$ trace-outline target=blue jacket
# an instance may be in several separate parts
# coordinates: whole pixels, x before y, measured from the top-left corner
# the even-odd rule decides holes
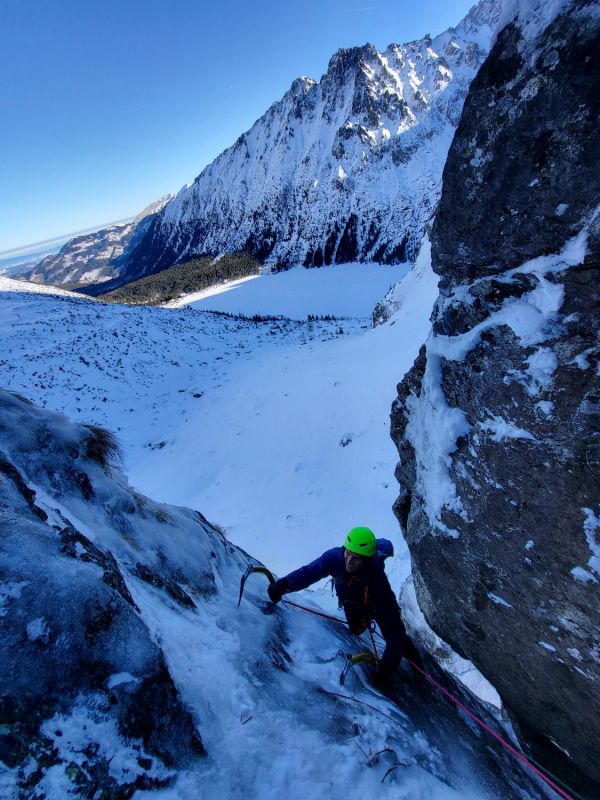
[[[346,572],[343,547],[336,547],[327,551],[314,561],[298,569],[281,579],[285,593],[298,591],[328,576],[332,576],[340,608],[344,609],[351,630],[358,634],[365,630],[371,620],[375,620],[386,642],[386,648],[379,664],[378,672],[383,677],[388,677],[397,667],[402,657],[406,633],[400,614],[399,607],[384,570],[383,562],[377,555],[370,559],[367,568],[359,575],[350,575]]]

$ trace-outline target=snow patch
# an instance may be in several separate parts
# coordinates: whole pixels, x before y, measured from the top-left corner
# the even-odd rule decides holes
[[[477,425],[481,430],[492,433],[490,437],[492,441],[499,442],[509,439],[522,439],[536,441],[536,438],[529,432],[511,423],[494,414],[493,417]]]
[[[531,355],[527,358],[528,368],[527,372],[531,378],[531,381],[527,388],[528,392],[531,396],[538,394],[541,389],[548,389],[552,382],[552,377],[558,365],[556,354],[550,348],[544,347],[540,347]]]
[[[587,563],[596,574],[600,574],[600,543],[596,532],[600,531],[600,517],[595,514],[592,509],[585,507],[581,509],[584,514],[585,518],[583,526],[586,539],[592,555]]]
[[[295,267],[281,273],[266,273],[219,285],[206,290],[179,298],[166,304],[170,309],[189,305],[196,310],[224,312],[251,316],[255,314],[281,316],[296,320],[306,320],[308,315],[365,318],[370,317],[375,306],[391,285],[400,281],[409,273],[410,264],[387,266],[376,264],[357,264],[353,263],[308,270],[303,267]]]
[[[509,603],[500,597],[488,591],[487,597],[495,604],[504,606],[508,608],[513,608],[513,606]]]
[[[581,264],[586,254],[590,227],[600,212],[599,205],[580,232],[567,241],[559,253],[537,257],[499,276],[500,282],[509,282],[516,274],[533,274],[538,282],[537,287],[520,298],[507,300],[497,311],[465,333],[454,336],[433,336],[427,344],[428,352],[432,352],[448,360],[459,361],[464,360],[468,354],[478,343],[482,334],[488,329],[505,325],[509,327],[524,346],[535,346],[545,341],[554,318],[561,307],[564,297],[564,287],[560,284],[551,282],[546,276]],[[546,348],[540,348],[543,352],[534,354],[530,363],[531,377],[537,381],[547,382],[556,366]],[[453,294],[459,298],[461,286]],[[463,287],[463,291],[467,291],[469,287]]]
[[[452,456],[458,446],[458,439],[469,432],[470,427],[463,410],[448,406],[441,384],[442,373],[440,356],[428,353],[420,396],[411,395],[408,399],[409,421],[406,428],[406,435],[415,450],[417,469],[417,484],[419,492],[425,501],[425,510],[432,526],[455,538],[459,535],[457,531],[446,526],[441,519],[442,510],[446,508],[455,512],[466,518],[466,513],[451,476]]]
[[[525,41],[534,39],[546,29],[558,15],[564,12],[571,5],[571,0],[506,0],[496,28],[498,34],[508,23],[515,22],[521,30]]]
[[[594,575],[588,571],[583,568],[578,566],[574,568],[570,571],[574,578],[578,581],[584,583],[590,583],[588,582],[598,583],[598,582]]]
[[[573,362],[582,370],[586,370],[590,367],[590,363],[588,357],[595,353],[597,349],[596,347],[592,347],[583,351],[574,358]]]
[[[119,685],[132,682],[136,683],[140,682],[138,678],[126,672],[116,673],[110,676],[107,680],[106,684],[109,689],[112,689]]]
[[[401,589],[399,600],[402,616],[409,635],[427,651],[433,655],[442,668],[459,679],[474,695],[498,710],[503,706],[500,696],[492,685],[476,668],[471,662],[460,656],[430,628],[417,601],[413,577],[409,576],[404,582]]]
[[[56,714],[41,725],[41,733],[50,739],[64,763],[51,767],[38,785],[48,797],[71,797],[72,784],[65,772],[71,763],[85,769],[87,756],[86,752],[92,743],[99,757],[107,762],[109,775],[118,783],[133,783],[138,775],[166,779],[174,775],[157,760],[145,752],[141,740],[128,742],[120,736],[116,720],[109,716],[106,699],[99,695],[87,698],[80,697],[70,715]],[[151,766],[147,769],[142,768],[138,762],[142,759]]]
[[[552,418],[554,407],[554,402],[545,400],[543,401],[538,401],[535,405],[535,407],[548,417]]]
[[[26,627],[28,639],[31,641],[41,641],[45,643],[47,642],[50,634],[50,630],[46,621],[44,618],[39,618],[32,620]]]
[[[14,581],[8,582],[0,583],[0,618],[4,617],[8,612],[8,605],[11,599],[20,599],[23,589],[28,585],[28,581]]]

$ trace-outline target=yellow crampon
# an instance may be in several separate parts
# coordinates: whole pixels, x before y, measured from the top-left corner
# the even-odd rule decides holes
[[[344,654],[346,659],[345,664],[339,679],[340,685],[344,685],[350,667],[363,662],[370,662],[377,663],[377,659],[370,652],[362,652],[353,656],[349,654]]]

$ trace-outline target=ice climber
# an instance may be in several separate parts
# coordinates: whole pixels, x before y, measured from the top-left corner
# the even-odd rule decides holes
[[[377,667],[375,682],[381,684],[388,683],[404,655],[421,667],[421,661],[418,651],[408,636],[400,615],[399,607],[386,575],[383,562],[386,556],[393,554],[393,545],[386,539],[376,539],[371,529],[364,527],[354,527],[347,535],[343,546],[328,550],[315,560],[269,585],[268,592],[271,602],[278,603],[284,594],[301,590],[328,576],[332,576],[340,607],[344,610],[351,631],[358,635],[366,630],[372,620],[376,622],[386,642],[385,650]]]

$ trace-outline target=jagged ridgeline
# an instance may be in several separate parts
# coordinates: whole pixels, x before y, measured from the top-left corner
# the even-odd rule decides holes
[[[225,255],[218,259],[213,259],[208,257],[194,259],[132,282],[112,291],[99,295],[100,299],[108,302],[141,305],[157,305],[178,298],[180,295],[200,291],[223,282],[236,280],[258,274],[261,266],[260,262],[247,253],[234,253]]]

